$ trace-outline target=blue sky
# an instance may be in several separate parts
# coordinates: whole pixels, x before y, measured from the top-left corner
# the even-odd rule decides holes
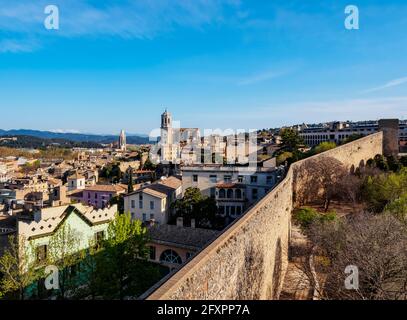
[[[377,119],[383,117],[407,118],[407,4],[405,0],[246,0],[108,0],[22,0],[16,1],[0,0],[0,129],[22,128],[99,133],[117,133],[121,128],[134,133],[148,133],[159,125],[161,114],[166,107],[184,127],[252,129],[318,121]],[[43,23],[45,18],[44,9],[49,3],[59,6],[60,30],[45,30]],[[351,31],[344,28],[345,7],[350,4],[359,6],[360,29]]]

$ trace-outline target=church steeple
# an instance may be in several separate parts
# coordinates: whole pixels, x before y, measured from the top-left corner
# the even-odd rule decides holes
[[[169,113],[166,108],[165,111],[161,116],[161,128],[164,129],[171,128],[172,124],[172,117],[170,113]]]
[[[126,151],[127,147],[125,131],[123,130],[121,130],[119,138],[119,149],[123,151]]]

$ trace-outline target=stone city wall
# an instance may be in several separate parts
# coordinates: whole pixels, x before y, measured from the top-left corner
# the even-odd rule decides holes
[[[296,189],[304,187],[300,181],[295,181],[297,176],[296,171],[303,169],[309,158],[292,165],[283,181],[223,232],[223,233],[177,272],[148,291],[145,295],[150,300],[203,300],[207,299],[222,300],[247,299],[251,300],[264,299],[278,299],[284,278],[288,262],[288,252],[290,236],[291,214],[293,207],[293,194]],[[383,134],[379,132],[313,157],[333,157],[340,161],[348,168],[357,167],[376,155],[382,153]]]

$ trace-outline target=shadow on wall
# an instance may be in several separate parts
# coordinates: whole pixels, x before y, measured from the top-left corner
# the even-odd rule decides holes
[[[271,293],[269,288],[267,295],[267,299],[278,299],[280,291],[280,289],[283,279],[282,280],[283,268],[283,252],[282,247],[281,240],[282,239],[278,238],[276,246],[276,251],[274,257],[273,282],[272,280],[272,291]],[[271,263],[273,262],[272,260]]]
[[[265,276],[264,273],[264,246],[260,243],[254,244],[253,240],[249,245],[245,247],[244,262],[239,270],[236,289],[236,295],[235,299],[240,300],[256,300],[260,299],[261,288],[262,288]]]

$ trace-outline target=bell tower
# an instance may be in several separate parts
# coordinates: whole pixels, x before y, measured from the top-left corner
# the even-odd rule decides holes
[[[161,143],[165,145],[171,145],[173,140],[172,133],[172,117],[170,113],[165,110],[165,111],[161,116]]]

